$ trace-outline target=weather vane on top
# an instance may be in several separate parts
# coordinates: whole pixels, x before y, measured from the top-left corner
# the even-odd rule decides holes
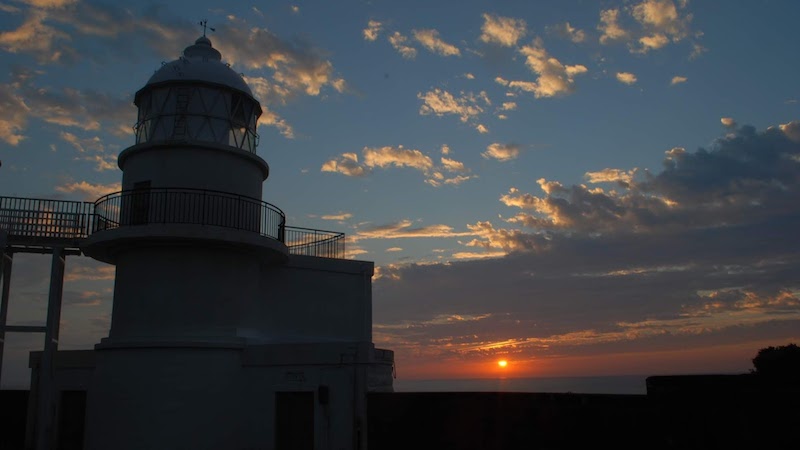
[[[207,26],[207,20],[205,19],[199,22],[199,23],[202,27],[203,25],[204,32],[203,36],[205,37],[206,35],[206,31],[207,29],[213,32],[217,31],[215,29],[215,28]]]

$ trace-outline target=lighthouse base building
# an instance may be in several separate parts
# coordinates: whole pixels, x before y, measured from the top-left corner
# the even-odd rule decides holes
[[[259,280],[263,290],[241,315],[248,320],[227,336],[188,336],[181,341],[153,336],[119,342],[107,337],[92,350],[60,351],[55,355],[56,410],[81,410],[68,402],[85,401],[84,449],[366,449],[367,392],[392,392],[393,352],[375,348],[371,341],[371,277],[373,268],[371,262],[292,255],[284,265],[262,267]],[[66,428],[73,418],[56,416],[52,432],[55,440],[73,440]],[[32,393],[37,393],[41,352],[32,356]],[[198,273],[198,289],[213,289],[213,273]],[[259,333],[264,329],[274,330],[269,336]],[[191,310],[185,319],[191,321]]]
[[[122,190],[105,196],[92,203],[0,197],[0,259],[4,281],[0,314],[0,334],[9,331],[45,332],[45,349],[31,355],[32,378],[27,425],[28,448],[53,449],[68,441],[90,450],[203,449],[367,449],[367,393],[393,390],[393,352],[374,348],[372,338],[371,262],[345,259],[344,234],[287,226],[284,211],[262,199],[262,186],[269,174],[269,164],[256,153],[258,118],[263,111],[242,76],[228,66],[204,35],[184,50],[181,57],[160,67],[133,98],[138,110],[134,144],[121,152],[117,160],[122,173]],[[83,255],[116,266],[110,333],[90,351],[58,351],[58,327],[66,255]],[[21,252],[53,253],[47,326],[6,326],[6,318],[12,255]]]

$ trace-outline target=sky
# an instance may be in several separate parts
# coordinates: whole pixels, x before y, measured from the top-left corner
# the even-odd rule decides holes
[[[348,257],[373,261],[373,337],[377,347],[394,349],[398,379],[745,373],[759,349],[800,340],[800,115],[799,2],[788,0],[724,2],[691,0],[539,1],[239,1],[103,2],[84,0],[0,0],[0,195],[92,201],[119,188],[118,153],[133,144],[134,94],[163,63],[176,59],[203,31],[199,21],[208,20],[208,36],[231,67],[244,76],[262,106],[258,154],[271,165],[262,198],[284,210],[289,225],[346,232]],[[89,348],[107,334],[111,310],[114,267],[73,255],[67,262],[60,349]],[[49,257],[19,254],[14,257],[9,324],[41,324],[45,319]],[[27,384],[27,351],[41,349],[41,335],[7,334],[3,387]]]

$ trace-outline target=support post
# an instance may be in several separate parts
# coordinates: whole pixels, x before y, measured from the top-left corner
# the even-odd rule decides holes
[[[46,329],[45,336],[44,349],[39,367],[37,407],[35,441],[35,449],[44,450],[55,448],[55,426],[56,396],[57,392],[54,376],[54,358],[58,348],[58,344],[65,264],[64,247],[54,247],[52,260]]]
[[[10,288],[10,282],[13,258],[11,253],[6,251],[4,244],[0,249],[0,281],[2,281],[2,292],[0,300],[0,381],[2,378],[2,372],[4,353],[4,344],[8,312]]]

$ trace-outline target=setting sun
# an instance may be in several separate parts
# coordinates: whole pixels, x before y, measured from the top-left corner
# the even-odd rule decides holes
[[[500,360],[497,362],[498,366],[500,366],[502,368],[506,367],[508,364],[509,363],[505,360]]]

